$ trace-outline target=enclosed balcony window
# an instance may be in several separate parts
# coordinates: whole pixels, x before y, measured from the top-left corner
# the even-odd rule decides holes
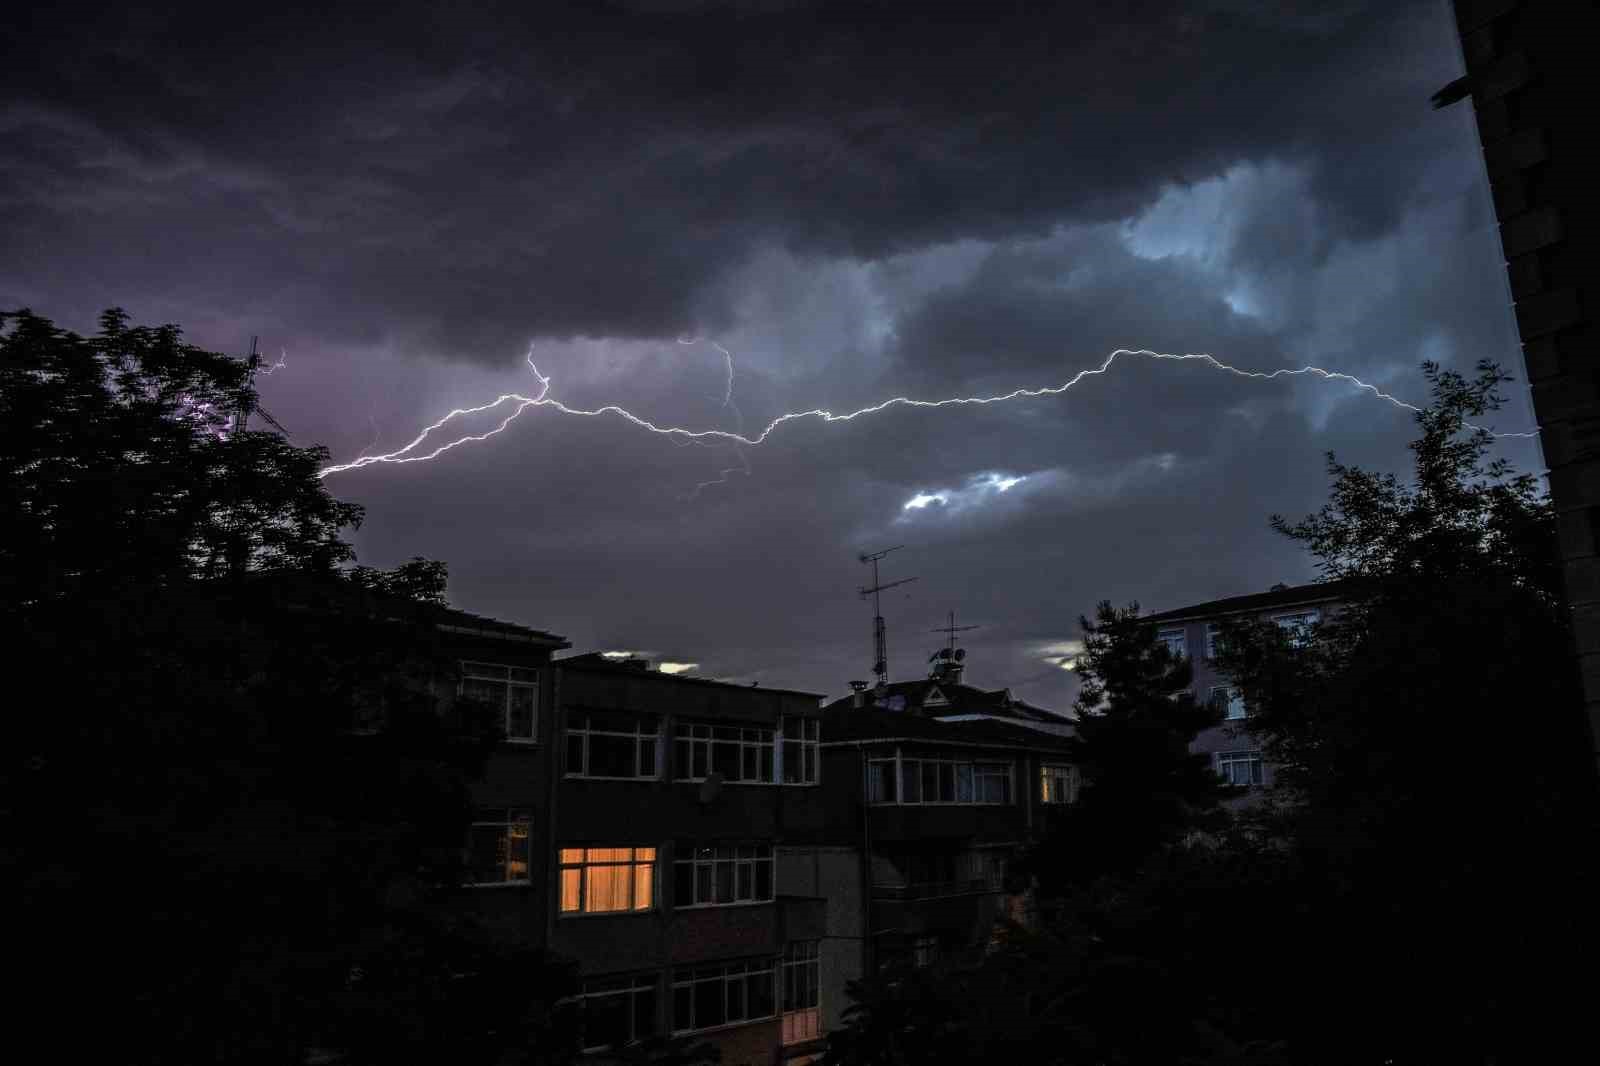
[[[654,907],[656,849],[652,847],[577,847],[560,849],[560,909],[563,914],[588,914],[649,911]]]

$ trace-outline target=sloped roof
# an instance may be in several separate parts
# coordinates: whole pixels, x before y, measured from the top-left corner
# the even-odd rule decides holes
[[[838,702],[823,711],[822,728],[823,745],[883,742],[903,740],[932,742],[947,746],[999,747],[1057,751],[1063,750],[1059,741],[1026,726],[993,719],[952,722],[874,707],[854,707],[845,700],[842,707]]]
[[[968,685],[937,680],[932,678],[892,683],[886,686],[885,698],[901,697],[904,701],[904,710],[891,713],[921,716],[964,714],[984,714],[1054,723],[1069,723],[1071,719],[1012,697],[1007,689],[984,690]],[[846,696],[832,702],[825,709],[840,707],[854,709],[854,696]],[[935,694],[943,697],[946,702],[928,705],[926,701]]]
[[[1147,615],[1143,617],[1144,621],[1162,622],[1198,619],[1225,615],[1251,613],[1270,609],[1354,599],[1363,587],[1359,581],[1346,579],[1333,581],[1311,583],[1215,600]]]
[[[754,685],[712,678],[665,673],[649,669],[644,660],[636,659],[611,660],[599,652],[588,652],[553,660],[555,666],[588,672],[633,677],[645,676],[653,680],[691,685],[710,686],[739,690],[802,696],[819,702],[822,698],[822,694],[798,690]]]

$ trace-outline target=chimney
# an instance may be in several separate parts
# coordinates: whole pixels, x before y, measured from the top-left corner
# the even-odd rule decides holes
[[[856,680],[848,682],[852,692],[852,706],[855,708],[862,708],[865,704],[865,691],[869,685],[863,681]]]

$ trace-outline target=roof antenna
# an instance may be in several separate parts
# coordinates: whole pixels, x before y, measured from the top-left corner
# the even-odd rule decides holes
[[[858,555],[860,562],[872,565],[873,578],[872,585],[859,588],[859,592],[863,599],[871,595],[874,605],[874,659],[873,672],[877,677],[877,688],[881,694],[887,688],[888,678],[885,623],[881,613],[881,591],[917,580],[916,576],[884,584],[879,581],[879,561],[892,552],[901,549],[904,545]]]
[[[959,684],[964,670],[965,649],[956,648],[955,633],[981,628],[979,625],[956,626],[953,609],[948,615],[948,625],[929,631],[946,633],[948,637],[948,647],[936,651],[929,659],[935,664],[930,671],[930,678],[936,681]]]

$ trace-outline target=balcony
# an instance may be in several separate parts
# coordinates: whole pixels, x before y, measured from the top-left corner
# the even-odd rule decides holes
[[[987,893],[1002,891],[1002,885],[999,878],[980,877],[953,880],[909,882],[886,884],[874,884],[871,891],[873,900],[896,901],[905,901]]]

